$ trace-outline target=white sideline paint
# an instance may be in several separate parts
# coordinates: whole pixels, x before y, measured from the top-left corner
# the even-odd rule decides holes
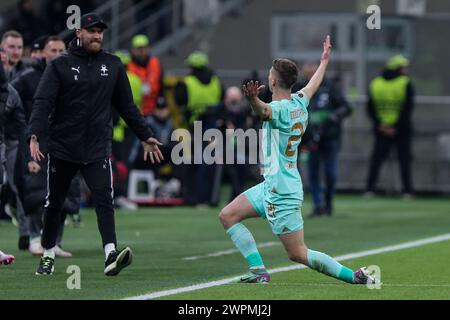
[[[204,258],[221,256],[226,255],[228,255],[240,252],[236,249],[230,249],[228,250],[220,251],[212,253],[207,254],[207,255],[197,256],[185,257],[181,259],[183,260],[196,260]],[[258,248],[263,248],[276,246],[281,245],[281,242],[277,241],[279,242],[268,242],[257,245]]]
[[[373,255],[389,252],[412,248],[445,241],[450,240],[450,233],[437,236],[399,244],[390,246],[383,247],[376,249],[352,253],[335,257],[336,261],[342,261]],[[216,286],[227,284],[236,279],[236,277],[221,280],[198,284],[180,288],[177,288],[169,290],[159,291],[147,294],[126,298],[122,300],[147,300],[188,292],[195,291]],[[267,271],[271,274],[281,272],[307,268],[303,265],[299,264],[296,265],[272,269]]]

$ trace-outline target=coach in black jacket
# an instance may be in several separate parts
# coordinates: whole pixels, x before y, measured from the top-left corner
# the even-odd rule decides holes
[[[125,70],[119,58],[102,50],[103,32],[108,26],[95,14],[87,14],[81,17],[81,29],[76,31],[77,38],[70,44],[68,52],[50,62],[45,70],[34,98],[29,131],[30,149],[33,160],[41,160],[44,156],[39,149],[39,136],[45,136],[47,126],[49,127],[48,154],[48,193],[45,208],[42,245],[45,250],[36,274],[53,274],[54,250],[61,211],[71,180],[80,170],[94,197],[99,228],[102,238],[106,258],[104,274],[109,275],[117,275],[121,269],[129,265],[132,259],[131,249],[116,250],[116,240],[114,216],[112,178],[110,157],[112,141],[112,104],[120,115],[143,143],[145,160],[149,154],[151,162],[160,162],[162,155],[158,147],[160,143],[156,140],[133,102],[131,90]]]

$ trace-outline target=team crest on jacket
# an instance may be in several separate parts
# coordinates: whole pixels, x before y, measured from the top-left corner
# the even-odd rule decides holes
[[[101,74],[99,75],[104,76],[108,76],[108,70],[105,64],[102,64],[101,68],[100,71],[101,69]]]

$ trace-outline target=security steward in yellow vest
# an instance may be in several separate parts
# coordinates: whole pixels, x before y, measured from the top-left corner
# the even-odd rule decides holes
[[[209,67],[209,57],[204,53],[197,51],[190,54],[185,62],[191,69],[190,74],[177,84],[175,88],[175,99],[177,104],[182,110],[184,114],[184,118],[191,132],[193,131],[195,121],[201,121],[202,129],[202,133],[207,130],[215,127],[215,119],[216,115],[214,106],[218,105],[223,99],[223,87],[218,77]],[[215,174],[215,166],[205,164],[202,160],[202,163],[191,166],[186,166],[184,171],[186,175],[182,181],[186,181],[182,187],[183,196],[186,204],[195,205],[209,205],[213,204],[212,197],[213,182]],[[209,143],[204,141],[202,151]],[[191,154],[191,160],[195,156]]]
[[[204,121],[206,120],[203,116],[207,115],[208,108],[216,105],[221,102],[223,95],[223,89],[219,79],[208,66],[209,66],[209,57],[204,53],[197,51],[190,54],[185,62],[191,69],[190,74],[185,77],[183,81],[178,83],[175,89],[175,96],[177,105],[184,107],[185,120],[189,126],[193,126],[194,122],[198,120]]]
[[[400,54],[389,59],[381,76],[374,79],[371,83],[369,89],[368,112],[369,116],[373,122],[375,135],[375,143],[371,161],[366,191],[370,193],[374,192],[380,169],[384,161],[387,157],[392,146],[396,147],[401,170],[401,176],[403,187],[402,193],[406,196],[411,196],[413,192],[411,177],[411,144],[412,128],[411,117],[413,106],[414,91],[408,74],[409,61]]]

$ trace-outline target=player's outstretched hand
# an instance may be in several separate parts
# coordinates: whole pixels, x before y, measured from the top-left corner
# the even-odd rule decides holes
[[[323,55],[322,53],[321,61],[325,61],[328,62],[331,52],[332,45],[331,44],[331,39],[329,35],[328,34],[324,42],[323,43]]]
[[[43,154],[41,152],[39,147],[39,143],[36,136],[33,135],[30,140],[30,151],[32,159],[37,162],[45,158]]]
[[[158,146],[162,146],[162,142],[161,144],[157,139],[153,138],[149,138],[148,140],[142,142],[143,147],[144,151],[144,161],[147,161],[147,157],[149,156],[151,162],[155,164],[155,159],[157,163],[160,163],[164,158]]]
[[[254,83],[253,79],[251,82],[250,80],[247,84],[243,85],[243,91],[247,99],[251,100],[257,98],[257,96],[261,93],[265,86],[264,85],[260,85],[258,81],[255,81]]]

